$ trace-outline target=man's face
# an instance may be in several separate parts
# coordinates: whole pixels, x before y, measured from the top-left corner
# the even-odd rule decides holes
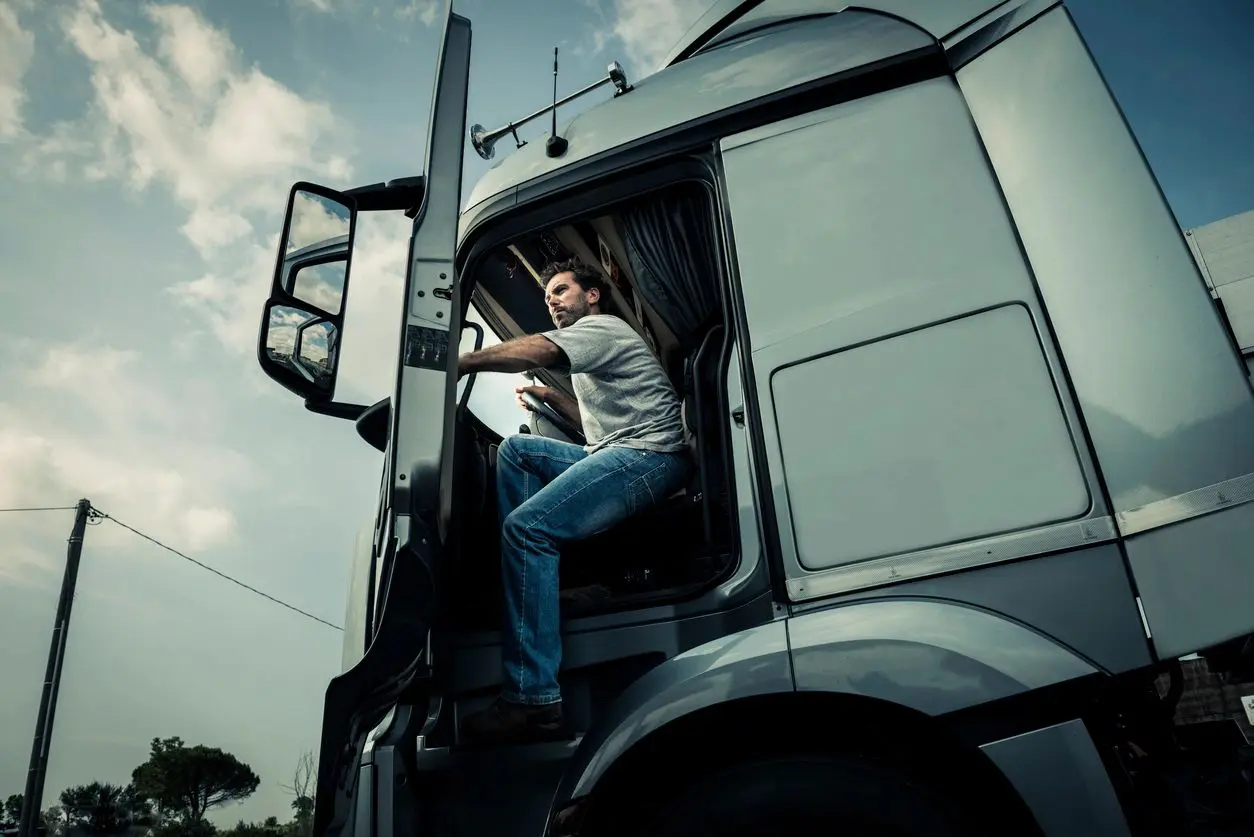
[[[550,279],[545,292],[545,302],[549,309],[552,320],[559,329],[571,325],[590,313],[591,306],[599,302],[599,290],[593,289],[585,292],[574,279],[573,272],[558,273]]]

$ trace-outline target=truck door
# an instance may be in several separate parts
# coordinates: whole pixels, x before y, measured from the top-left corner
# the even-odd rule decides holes
[[[429,633],[436,604],[441,541],[448,511],[440,485],[449,478],[444,441],[451,440],[456,376],[448,374],[461,330],[460,303],[453,272],[460,198],[471,43],[471,21],[446,11],[426,143],[422,199],[413,214],[396,385],[391,398],[380,530],[388,534],[378,546],[379,572],[367,649],[354,666],[330,682],[325,697],[313,834],[372,835],[377,787],[370,758],[363,755],[370,735],[405,692],[406,711],[423,713],[424,681],[429,674]]]

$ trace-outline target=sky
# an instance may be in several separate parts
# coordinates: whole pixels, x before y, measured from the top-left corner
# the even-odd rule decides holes
[[[79,497],[158,541],[337,625],[343,618],[350,551],[359,528],[372,519],[381,459],[344,421],[314,415],[260,372],[254,348],[290,183],[303,178],[340,188],[420,173],[442,8],[433,0],[203,0],[179,3],[126,0],[0,0],[0,507],[72,506]],[[301,752],[317,748],[323,688],[339,670],[341,634],[224,581],[105,519],[87,530],[44,804],[67,786],[94,780],[125,783],[156,735],[222,747],[251,765],[262,781],[254,797],[215,816],[220,822],[290,815],[288,785]],[[1254,6],[1246,0],[1072,0],[1070,6],[1184,228],[1254,208],[1254,56],[1243,41],[1254,28]],[[475,24],[468,121],[493,127],[536,109],[551,96],[551,47],[561,47],[561,90],[571,90],[603,75],[607,62],[618,59],[634,80],[650,72],[709,0],[539,0],[523,5],[458,0],[455,7]],[[0,513],[0,795],[22,790],[71,512]],[[387,394],[392,378],[408,224],[403,217],[360,217],[342,350],[339,398],[370,404]],[[472,408],[500,430],[522,421],[503,375],[476,384]],[[464,195],[489,166],[467,149]],[[600,90],[562,112],[566,117],[610,95]],[[546,128],[535,123],[523,137],[540,140]]]

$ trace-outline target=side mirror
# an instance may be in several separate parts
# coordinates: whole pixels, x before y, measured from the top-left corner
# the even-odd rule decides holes
[[[331,401],[338,367],[338,347],[342,330],[351,263],[357,208],[353,197],[311,183],[299,182],[291,189],[270,294],[264,308],[259,337],[258,359],[264,371],[276,382],[314,404]]]

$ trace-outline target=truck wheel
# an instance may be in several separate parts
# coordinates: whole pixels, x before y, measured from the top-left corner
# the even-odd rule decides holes
[[[954,803],[891,770],[843,759],[816,757],[790,757],[737,765],[708,777],[675,799],[642,834],[648,837],[689,837],[696,833],[713,837],[762,837],[787,834],[804,835],[838,834],[842,837],[960,837],[983,837],[994,833],[973,823]]]

